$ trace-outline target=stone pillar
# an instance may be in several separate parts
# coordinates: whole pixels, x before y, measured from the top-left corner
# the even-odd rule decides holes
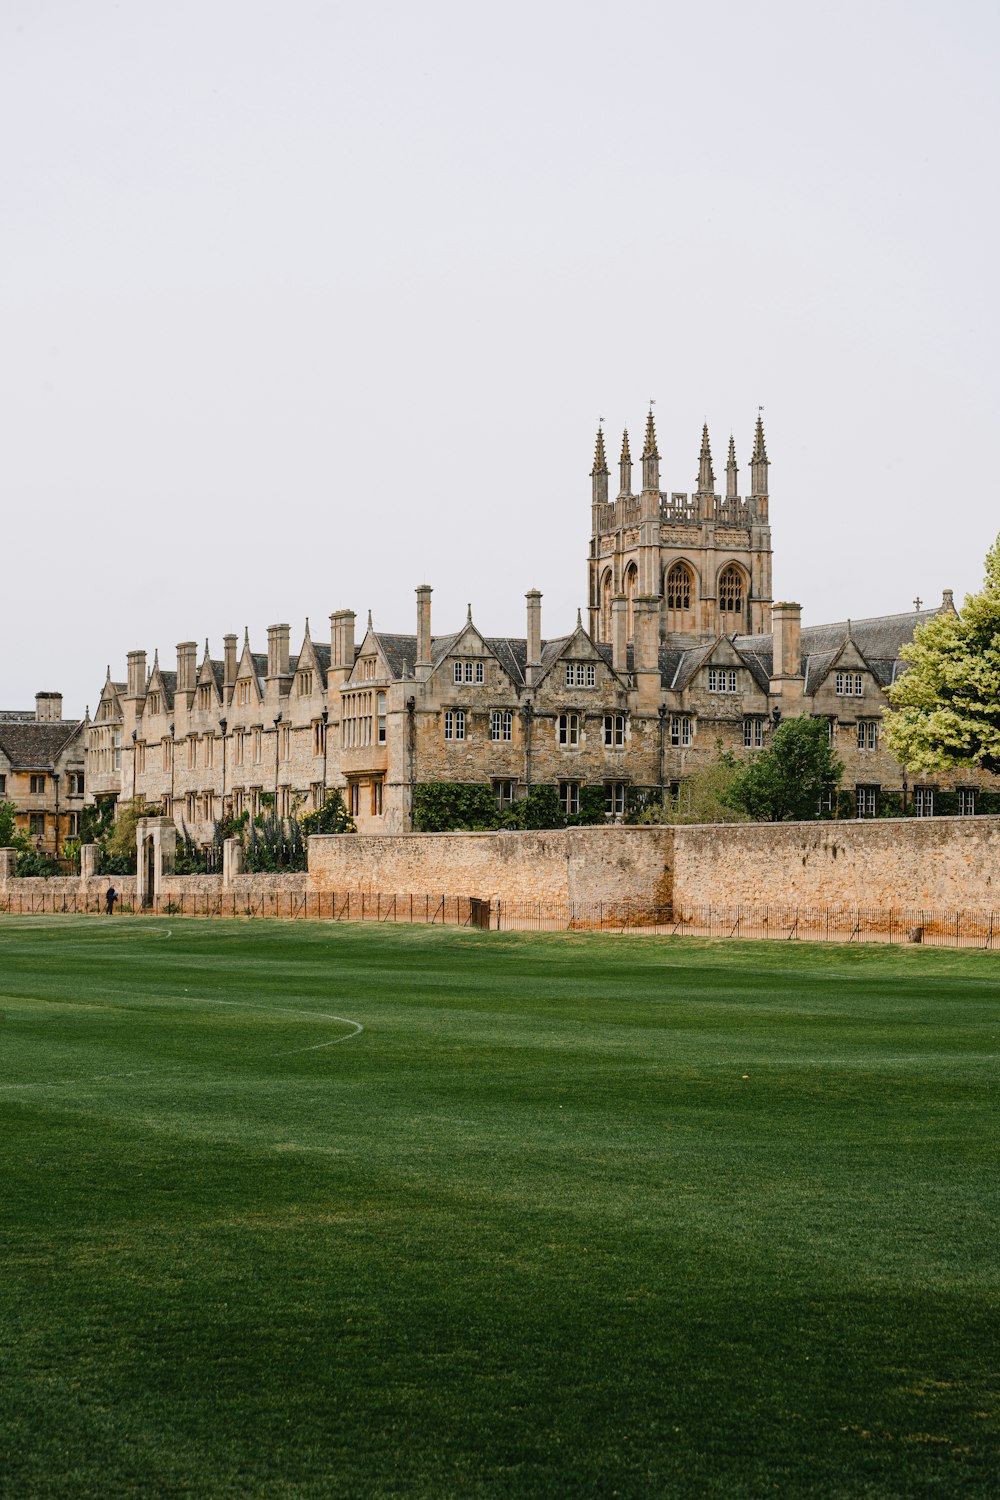
[[[153,905],[160,894],[162,877],[173,873],[175,861],[177,830],[171,818],[151,817],[138,820],[136,829],[137,845],[137,899],[140,907]]]
[[[15,877],[17,850],[9,848],[0,848],[0,888],[7,886]]]
[[[82,882],[98,877],[98,864],[99,846],[95,844],[81,845],[80,856],[81,864],[80,877]]]
[[[243,865],[243,850],[241,842],[238,838],[229,838],[223,842],[223,856],[222,883],[224,888],[229,888],[232,883],[233,877],[242,873]]]

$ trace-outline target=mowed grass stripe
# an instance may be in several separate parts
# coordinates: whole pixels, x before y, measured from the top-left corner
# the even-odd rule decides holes
[[[992,1494],[997,1451],[995,1217],[996,958],[988,954],[839,949],[266,923],[75,921],[0,923],[0,1085],[2,1115],[5,1195],[0,1481],[13,1495],[522,1496]],[[328,1037],[330,1011],[364,1024],[361,1036],[318,1052],[280,1052]],[[59,1091],[26,1086],[61,1076]]]

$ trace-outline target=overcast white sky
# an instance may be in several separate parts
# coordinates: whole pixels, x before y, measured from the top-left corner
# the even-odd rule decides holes
[[[655,396],[664,489],[693,490],[702,420],[709,422],[719,480],[733,429],[745,488],[756,407],[763,404],[770,459],[775,595],[802,600],[806,623],[898,610],[980,586],[984,553],[1000,528],[997,494],[997,74],[1000,7],[971,0],[912,3],[520,3],[278,0],[4,0],[0,12],[0,538],[0,707],[30,706],[36,688],[62,689],[67,715],[95,706],[108,660],[121,678],[127,649],[143,645],[172,667],[176,641],[249,628],[258,648],[274,620],[327,639],[329,611],[348,605],[386,630],[413,630],[415,584],[432,582],[435,633],[461,624],[467,600],[486,633],[524,633],[524,591],[542,589],[544,634],[564,633],[585,599],[591,463],[597,416],[606,417],[613,469],[624,423],[640,439],[647,401]]]

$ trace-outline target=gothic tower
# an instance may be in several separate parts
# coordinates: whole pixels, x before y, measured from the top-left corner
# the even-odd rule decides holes
[[[625,598],[631,638],[635,598],[657,596],[660,604],[660,639],[667,644],[690,645],[726,634],[769,634],[771,629],[771,544],[768,517],[768,466],[762,419],[758,416],[750,465],[750,495],[739,497],[735,443],[730,436],[724,496],[717,494],[708,426],[703,427],[694,493],[660,490],[660,461],[652,407],[647,416],[642,461],[642,490],[632,494],[632,463],[626,429],[620,461],[620,492],[615,500],[608,499],[608,473],[603,434],[599,429],[592,478],[592,532],[588,565],[590,630],[596,639],[611,642],[612,600]]]

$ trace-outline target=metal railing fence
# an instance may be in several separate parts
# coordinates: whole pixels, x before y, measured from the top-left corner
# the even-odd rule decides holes
[[[961,909],[952,911],[910,908],[760,906],[719,904],[678,909],[634,900],[607,902],[534,902],[415,893],[277,891],[258,894],[230,891],[164,893],[142,908],[129,897],[116,904],[114,919],[148,916],[305,920],[441,925],[499,931],[600,931],[621,934],[700,937],[718,940],[728,939],[906,944],[1000,949],[1000,913]],[[95,893],[8,889],[0,892],[0,916],[104,915],[104,896]]]

